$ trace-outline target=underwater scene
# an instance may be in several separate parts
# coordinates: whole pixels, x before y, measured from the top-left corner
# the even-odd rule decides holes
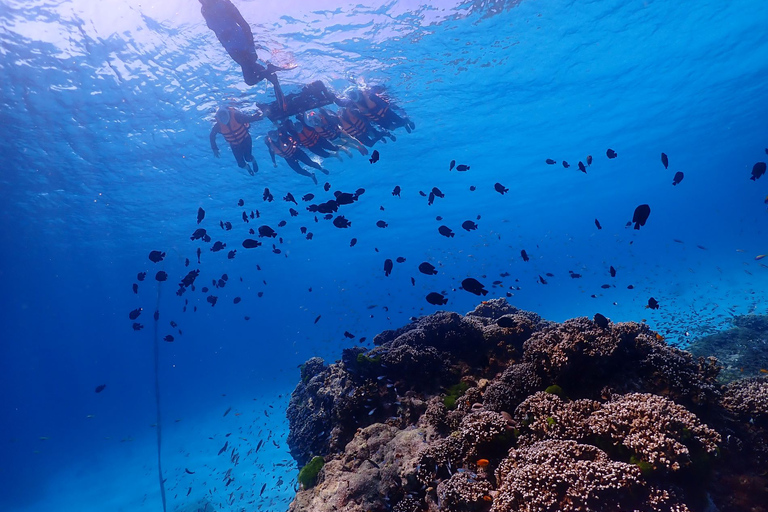
[[[559,0],[99,0],[0,0],[0,148],[2,323],[0,350],[0,507],[3,512],[255,512],[768,511],[768,7],[763,1]]]

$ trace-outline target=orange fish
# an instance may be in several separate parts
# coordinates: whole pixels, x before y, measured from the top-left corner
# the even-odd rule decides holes
[[[768,370],[761,368],[759,371],[762,373],[768,374]]]
[[[483,500],[487,502],[491,502],[493,499],[492,497],[488,495],[484,495],[483,498]]]
[[[663,336],[657,333],[656,335],[656,339],[659,341],[663,341],[666,339]]]
[[[765,253],[757,256],[756,255],[755,260],[760,260],[766,257]]]
[[[485,467],[489,465],[489,460],[485,459],[481,459],[477,460],[477,466],[480,467]]]

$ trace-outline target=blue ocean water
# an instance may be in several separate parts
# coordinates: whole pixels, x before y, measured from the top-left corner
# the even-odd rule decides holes
[[[284,411],[301,363],[315,355],[334,361],[346,347],[439,309],[466,312],[483,299],[507,295],[511,303],[557,321],[601,312],[615,321],[645,320],[671,342],[684,347],[696,337],[724,327],[733,314],[766,313],[767,268],[756,257],[766,252],[768,178],[749,180],[753,164],[768,159],[766,7],[761,1],[453,1],[426,2],[236,1],[269,60],[296,68],[280,75],[287,93],[317,79],[340,94],[352,84],[382,85],[418,126],[412,134],[397,130],[397,141],[375,145],[382,159],[374,165],[361,156],[328,161],[330,193],[281,163],[273,169],[262,139],[270,121],[255,123],[251,131],[260,172],[254,177],[237,168],[222,139],[220,160],[212,156],[207,140],[216,108],[223,103],[248,111],[274,97],[265,83],[250,88],[201,17],[198,2],[0,0],[2,155],[0,218],[2,229],[3,330],[0,360],[0,510],[160,510],[156,462],[152,312],[159,300],[161,336],[173,332],[176,340],[159,346],[165,474],[170,511],[204,498],[223,509],[286,508],[297,471],[287,452]],[[360,201],[339,210],[353,225],[342,230],[304,210],[292,219],[282,196],[312,193],[320,200],[364,187]],[[177,298],[176,283],[186,274],[185,257],[201,270],[201,284],[229,275],[215,308],[199,290]],[[199,206],[207,211],[202,226],[239,253],[233,261],[190,239]],[[239,245],[250,227],[274,226],[283,240],[276,255],[269,244],[249,251]],[[224,442],[236,444],[243,459],[235,469],[237,493],[221,477],[232,465],[228,455],[216,456]],[[640,231],[625,226],[640,203],[652,206],[649,221]],[[458,288],[466,276],[483,281],[490,293],[481,298]],[[134,333],[127,313],[140,306],[145,329]],[[430,291],[444,292],[449,303],[437,308],[424,299]],[[434,187],[446,194],[431,205],[418,193]],[[416,270],[421,261],[432,262],[440,273],[427,277]],[[167,252],[165,261],[153,265],[146,256],[152,249]],[[130,288],[141,271],[150,272],[136,295]],[[406,258],[385,277],[384,259]],[[261,217],[245,225],[240,214],[258,209]],[[589,155],[595,159],[585,175],[575,167]],[[151,277],[162,268],[171,278],[160,286]],[[468,172],[448,171],[453,160],[471,166]],[[451,239],[437,233],[443,223],[456,233]],[[644,308],[651,296],[662,305],[657,311]],[[275,202],[262,201],[264,186],[274,193]],[[233,222],[233,231],[220,231],[218,220]],[[479,228],[468,233],[460,226],[473,219]],[[682,184],[671,186],[676,171],[686,173]],[[493,189],[498,181],[510,190],[502,196]],[[660,152],[669,155],[669,170],[661,166]],[[263,438],[265,448],[245,456]],[[299,226],[315,234],[308,241]]]

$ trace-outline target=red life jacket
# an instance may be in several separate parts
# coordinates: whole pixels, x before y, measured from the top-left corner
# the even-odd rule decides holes
[[[236,109],[228,108],[230,115],[230,119],[227,125],[217,121],[220,127],[221,132],[225,139],[232,145],[236,145],[242,142],[248,134],[249,123],[242,124],[236,121],[235,116]]]
[[[364,120],[351,114],[350,110],[345,110],[340,117],[342,128],[346,133],[353,137],[357,137],[366,133],[367,131],[367,127]]]
[[[390,107],[389,103],[381,99],[377,96],[373,96],[372,101],[377,105],[378,109],[376,110],[371,110],[367,109],[367,105],[360,111],[364,116],[376,122],[384,118],[388,111]]]
[[[286,159],[292,158],[298,150],[298,144],[295,139],[287,135],[283,136],[288,139],[288,142],[281,140],[276,144],[271,138],[267,137],[267,142],[274,153]]]
[[[317,132],[319,136],[325,138],[329,140],[333,140],[340,136],[340,129],[336,123],[332,123],[325,119],[322,126],[316,127],[312,129]]]
[[[297,132],[298,136],[298,143],[306,147],[311,147],[315,145],[319,142],[320,136],[318,132],[303,125],[302,126],[302,130]]]

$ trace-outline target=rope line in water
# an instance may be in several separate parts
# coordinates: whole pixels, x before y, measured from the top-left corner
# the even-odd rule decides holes
[[[166,512],[166,497],[162,470],[161,455],[161,445],[162,441],[161,422],[160,388],[159,383],[159,336],[158,332],[159,326],[159,309],[161,294],[161,286],[158,281],[157,302],[154,317],[154,364],[155,386],[156,410],[157,455],[158,471],[158,475],[161,495],[163,508],[163,512]]]

